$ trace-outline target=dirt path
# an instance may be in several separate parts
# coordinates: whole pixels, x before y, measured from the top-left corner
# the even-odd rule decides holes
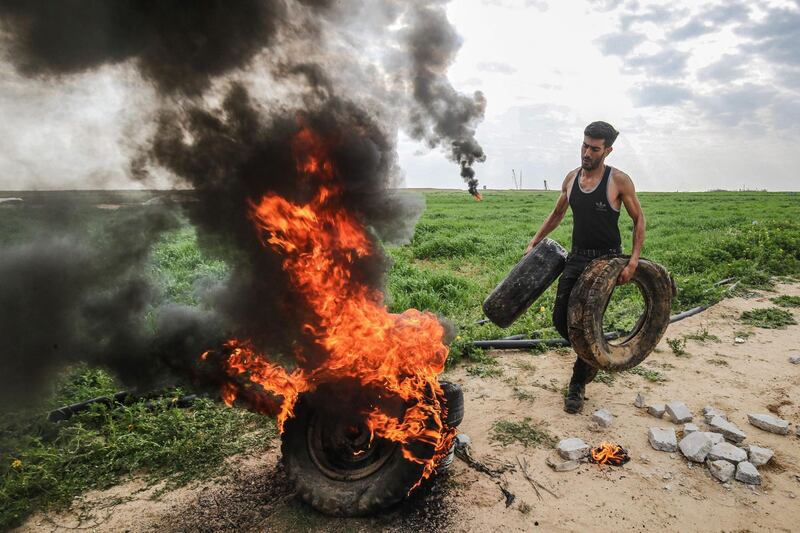
[[[220,479],[166,493],[157,500],[150,499],[156,489],[134,481],[100,493],[90,493],[76,501],[69,513],[33,516],[19,531],[68,531],[76,527],[100,531],[439,531],[631,531],[660,530],[703,531],[792,531],[800,521],[800,439],[793,433],[800,420],[800,366],[788,363],[789,355],[800,355],[800,325],[781,330],[750,328],[736,320],[743,310],[772,305],[766,292],[762,297],[729,299],[705,312],[670,326],[659,347],[642,365],[663,375],[667,381],[652,382],[639,375],[628,373],[613,374],[613,381],[589,385],[587,405],[581,415],[564,414],[561,388],[567,382],[574,355],[565,350],[536,355],[519,351],[496,352],[503,374],[493,377],[471,376],[463,365],[447,376],[464,386],[467,416],[459,429],[470,436],[475,457],[515,463],[527,459],[531,476],[558,496],[541,491],[541,500],[519,470],[507,472],[503,478],[516,499],[509,508],[495,481],[456,460],[451,471],[396,510],[370,519],[347,520],[326,518],[294,499],[281,470],[276,450],[260,457],[242,456],[231,462],[232,473]],[[647,442],[647,428],[672,425],[667,420],[657,420],[632,405],[639,390],[651,401],[683,400],[693,411],[697,425],[704,427],[700,410],[707,404],[719,408],[748,435],[744,444],[760,444],[776,451],[772,464],[761,468],[763,485],[755,489],[734,481],[724,486],[714,480],[703,466],[692,466],[679,455],[654,451]],[[546,466],[546,458],[556,456],[552,449],[511,444],[505,447],[490,438],[493,425],[500,420],[519,422],[525,418],[559,438],[580,437],[592,445],[610,439],[625,446],[633,459],[623,469],[586,464],[573,471],[557,473]],[[747,413],[771,411],[792,423],[790,436],[773,435],[747,424]],[[676,357],[665,340],[706,331],[720,340],[687,341],[688,356]],[[591,421],[591,413],[600,407],[610,410],[617,417],[611,427],[599,430]],[[800,285],[781,285],[776,293],[800,296]],[[734,331],[753,331],[743,344],[734,344]],[[800,322],[800,310],[792,311]]]

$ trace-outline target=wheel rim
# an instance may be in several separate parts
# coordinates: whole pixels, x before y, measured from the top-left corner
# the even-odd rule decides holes
[[[363,422],[348,424],[343,421],[314,415],[309,423],[307,433],[309,454],[315,465],[328,477],[336,480],[351,481],[367,477],[377,471],[386,463],[393,453],[397,444],[386,439],[380,438],[371,439],[369,430]]]

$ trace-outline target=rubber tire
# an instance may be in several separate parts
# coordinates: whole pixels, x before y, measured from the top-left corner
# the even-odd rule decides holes
[[[509,326],[551,285],[564,269],[567,253],[565,249],[555,241],[545,238],[529,253],[520,260],[506,277],[494,289],[485,300],[482,307],[486,317],[499,326],[504,328]]]
[[[464,398],[463,391],[459,385],[448,381],[440,381],[439,384],[443,391],[445,399],[445,406],[447,409],[447,415],[444,422],[450,427],[457,427],[463,421],[464,413]]]
[[[646,259],[640,259],[632,280],[640,289],[645,303],[644,313],[628,336],[617,344],[612,345],[604,338],[603,325],[603,316],[620,273],[628,262],[629,256],[597,258],[589,264],[577,281],[571,293],[568,308],[568,331],[571,344],[577,355],[593,367],[610,371],[618,371],[633,368],[644,360],[655,348],[669,325],[672,302],[675,292],[675,284],[668,272],[660,265]]]
[[[305,401],[301,398],[295,408],[295,416],[286,421],[281,446],[282,458],[288,478],[295,488],[297,496],[317,510],[328,515],[348,517],[367,515],[388,507],[402,500],[422,475],[423,465],[406,460],[403,456],[401,446],[396,446],[386,463],[378,470],[365,478],[354,480],[336,480],[327,476],[316,466],[309,453],[307,436],[308,426],[314,411],[309,402]]]

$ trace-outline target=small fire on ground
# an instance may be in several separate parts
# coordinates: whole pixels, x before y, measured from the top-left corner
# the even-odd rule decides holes
[[[609,464],[615,466],[621,466],[628,462],[630,458],[626,450],[621,446],[617,444],[607,442],[603,442],[599,446],[592,449],[590,456],[592,462],[599,464]]]

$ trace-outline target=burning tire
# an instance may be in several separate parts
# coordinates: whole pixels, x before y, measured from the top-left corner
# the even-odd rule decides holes
[[[650,354],[662,337],[669,323],[672,300],[675,294],[674,281],[663,267],[649,260],[641,258],[632,280],[641,291],[644,301],[644,312],[630,333],[619,343],[611,344],[605,339],[603,329],[603,317],[616,283],[617,277],[628,262],[628,256],[596,259],[585,269],[573,288],[568,308],[568,327],[570,342],[579,357],[596,368],[614,371],[625,370],[636,366]]]
[[[443,391],[445,399],[445,405],[447,409],[446,424],[451,427],[456,427],[462,422],[464,415],[464,402],[463,391],[459,385],[446,381],[440,381],[439,383]]]
[[[370,432],[358,415],[348,417],[340,402],[332,402],[330,396],[310,394],[301,398],[295,408],[295,416],[287,420],[282,437],[282,455],[287,474],[296,489],[298,497],[319,511],[333,516],[358,516],[373,513],[401,501],[422,476],[424,468],[422,464],[405,459],[400,444],[378,437],[370,440]],[[443,381],[442,386],[448,411],[446,425],[456,426],[463,417],[463,393],[458,385]],[[433,457],[433,447],[427,444],[414,442],[409,445],[417,457]],[[402,405],[394,407],[401,413]]]
[[[499,283],[482,304],[485,316],[500,327],[508,327],[547,289],[564,269],[567,253],[561,245],[551,239],[545,238],[529,253],[523,257],[511,271],[504,280]]]

